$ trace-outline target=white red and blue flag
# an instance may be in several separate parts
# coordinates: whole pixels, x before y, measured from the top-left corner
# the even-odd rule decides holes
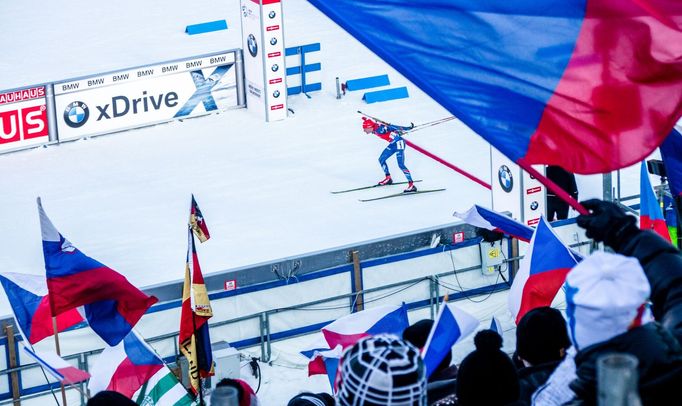
[[[85,306],[86,317],[91,328],[109,345],[116,345],[127,335],[149,307],[157,301],[155,297],[147,295],[134,286],[122,275],[82,253],[60,234],[47,216],[38,197],[38,205],[42,235],[42,242],[52,315],[59,315],[81,306]]]
[[[544,217],[542,217],[532,238],[524,258],[520,260],[519,270],[515,276],[509,291],[508,302],[509,308],[517,324],[527,312],[537,307],[550,305],[564,282],[567,274],[582,258],[577,257],[574,252],[563,244]]]
[[[57,354],[53,352],[46,351],[36,352],[22,345],[23,353],[39,364],[44,370],[60,382],[71,385],[79,383],[87,380],[91,377],[88,372],[78,369],[66,361]]]
[[[19,328],[23,336],[30,344],[34,344],[54,334],[54,330],[46,280],[44,276],[14,273],[0,273],[0,283],[4,288]],[[57,330],[60,332],[84,322],[83,318],[77,309],[71,309],[57,316]]]
[[[475,205],[465,212],[461,213],[456,212],[452,215],[471,225],[489,230],[503,233],[511,236],[523,241],[527,242],[531,239],[534,229],[514,220],[506,215],[484,208],[478,205]]]
[[[436,369],[455,344],[476,330],[479,324],[479,320],[473,316],[453,305],[448,304],[444,301],[440,308],[425,345],[422,351],[422,357],[424,361],[427,377],[431,375]]]
[[[322,332],[330,348],[335,348],[338,344],[344,349],[354,344],[362,338],[379,334],[393,334],[400,337],[403,331],[409,324],[406,305],[398,306],[382,306],[373,308],[350,314],[339,319],[322,328]]]

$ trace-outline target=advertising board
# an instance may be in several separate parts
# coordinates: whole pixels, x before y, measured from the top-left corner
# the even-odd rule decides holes
[[[234,67],[235,59],[233,51],[214,55],[108,73],[67,82],[55,83],[55,102],[59,137],[60,141],[91,135],[107,133],[178,119],[193,117],[237,106],[236,76]]]
[[[0,150],[6,150],[38,145],[47,142],[49,134],[45,93],[45,86],[40,86],[10,92],[0,93]]]

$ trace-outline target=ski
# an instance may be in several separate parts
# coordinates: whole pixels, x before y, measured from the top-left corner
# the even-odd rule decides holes
[[[410,183],[406,181],[404,182],[395,182],[389,185],[382,185],[376,184],[374,185],[355,188],[343,190],[335,191],[331,191],[332,194],[337,194],[350,192],[364,190],[380,187],[386,186],[399,185]],[[414,180],[414,183],[420,182],[423,180]]]
[[[429,193],[447,190],[445,188],[441,188],[439,189],[418,190],[415,192],[403,192],[374,198],[366,199],[359,199],[359,201],[364,202],[366,202],[378,200],[390,198],[401,196],[405,196],[418,194],[425,193]]]

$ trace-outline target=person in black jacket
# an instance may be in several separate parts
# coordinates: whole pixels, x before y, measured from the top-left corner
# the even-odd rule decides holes
[[[570,173],[559,166],[553,165],[549,165],[546,169],[546,176],[575,199],[578,200],[578,190],[574,174]],[[562,220],[568,218],[569,206],[565,201],[558,197],[555,193],[548,189],[547,194],[547,217],[548,221]]]
[[[516,329],[516,358],[524,365],[518,370],[520,387],[520,400],[530,403],[532,394],[539,387],[544,384],[563,358],[571,343],[567,332],[566,321],[559,310],[546,306],[542,306],[531,310],[525,314],[519,322]]]
[[[605,244],[619,254],[637,259],[642,268],[633,269],[627,258],[612,255],[621,265],[614,264],[613,260],[602,263],[604,274],[593,274],[604,279],[590,286],[590,280],[578,280],[585,274],[575,272],[581,264],[569,272],[567,279],[567,311],[572,338],[578,351],[575,357],[576,379],[569,385],[577,397],[572,404],[583,405],[597,404],[597,377],[596,360],[603,354],[614,352],[628,353],[638,358],[638,391],[643,405],[659,405],[679,403],[682,384],[682,283],[682,256],[676,248],[653,232],[638,230],[635,219],[614,203],[593,199],[581,203],[591,213],[577,217],[577,224],[586,229],[587,236]],[[650,286],[651,312],[655,321],[646,322],[647,306],[640,306],[631,324],[621,333],[609,337],[609,329],[617,324],[603,318],[595,318],[595,324],[592,329],[580,329],[580,317],[590,318],[589,310],[581,309],[577,296],[601,301],[601,307],[618,307],[625,295],[623,291],[602,295],[597,287],[623,279],[637,280],[635,275],[642,270]],[[626,290],[633,292],[650,287],[632,284]],[[590,295],[585,295],[589,288]]]

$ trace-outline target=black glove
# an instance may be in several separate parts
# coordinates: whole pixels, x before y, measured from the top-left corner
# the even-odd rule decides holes
[[[618,252],[623,243],[627,241],[640,230],[635,226],[636,218],[627,214],[624,210],[614,203],[597,199],[591,199],[580,203],[591,213],[586,215],[581,215],[577,217],[577,224],[586,230],[587,237],[593,239],[598,242],[603,242]]]
[[[483,228],[479,228],[478,230],[477,228],[477,235],[481,237],[485,241],[491,243],[502,240],[504,238],[504,234],[503,233]]]

